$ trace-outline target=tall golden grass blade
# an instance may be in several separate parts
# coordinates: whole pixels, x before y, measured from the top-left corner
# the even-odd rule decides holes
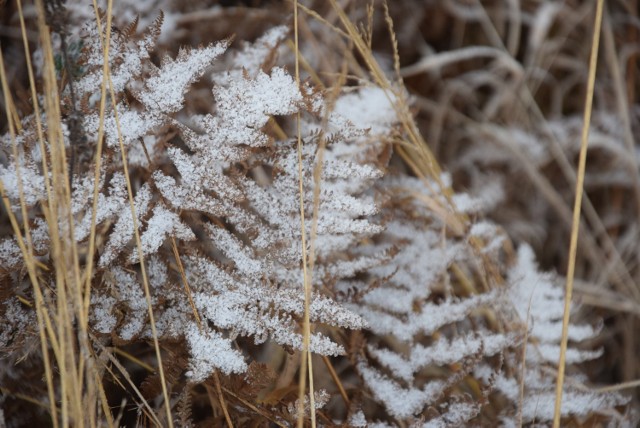
[[[4,58],[0,50],[0,78],[5,101],[7,120],[9,126],[13,155],[16,162],[16,169],[21,213],[24,223],[24,228],[26,244],[23,240],[21,231],[12,209],[10,202],[5,193],[3,184],[0,180],[0,192],[16,238],[22,254],[34,290],[36,305],[36,310],[43,362],[45,370],[50,410],[53,426],[58,427],[58,409],[55,404],[55,387],[53,373],[50,365],[47,333],[53,341],[55,354],[59,355],[59,346],[55,338],[54,327],[49,318],[44,304],[44,300],[38,279],[29,226],[27,208],[24,196],[24,191],[19,160],[14,123],[8,107],[13,104],[10,98],[10,92],[4,64]],[[20,15],[23,19],[20,8]]]
[[[136,248],[143,280],[143,285],[153,339],[154,347],[158,364],[158,370],[163,393],[164,404],[167,420],[167,426],[173,428],[173,420],[171,412],[171,406],[165,378],[160,347],[152,305],[150,289],[144,258],[134,201],[133,192],[127,159],[126,149],[124,145],[117,108],[115,104],[116,99],[111,79],[109,79],[109,88],[111,99],[114,100],[114,116],[119,144],[128,197],[132,219]]]
[[[99,182],[102,158],[102,154],[104,139],[104,129],[106,105],[107,88],[110,70],[109,65],[109,51],[112,27],[111,23],[112,19],[112,8],[113,4],[112,0],[108,0],[107,5],[107,19],[104,39],[101,39],[103,50],[103,66],[102,70],[103,76],[101,84],[101,95],[99,109],[99,118],[97,144],[95,157],[94,178],[93,198],[91,224],[89,240],[89,247],[87,255],[87,264],[85,274],[84,297],[84,311],[87,315],[89,310],[91,291],[91,280],[93,273],[93,255],[95,251],[97,204],[98,200]],[[93,5],[99,35],[102,35],[102,26],[97,3],[93,0]]]
[[[199,328],[201,329],[202,325],[200,316],[193,300],[191,289],[188,282],[185,270],[181,261],[179,251],[174,237],[170,237],[172,249],[183,284],[187,297],[195,319]]]
[[[216,370],[213,375],[217,394],[219,399],[221,408],[222,408],[223,412],[228,428],[233,428],[233,425],[222,390],[220,379]]]
[[[587,91],[585,103],[583,123],[574,208],[573,213],[573,222],[570,242],[569,257],[566,284],[564,312],[563,317],[562,332],[556,389],[553,426],[559,428],[561,419],[561,409],[565,370],[571,302],[575,270],[577,247],[584,182],[589,131],[592,109],[598,53],[603,11],[603,0],[598,0],[595,16],[594,31],[588,73]]]
[[[308,268],[304,199],[302,145],[300,115],[298,111],[296,118],[298,161],[300,218],[303,273],[304,301],[303,342],[303,348],[301,354],[301,361],[299,377],[298,406],[298,415],[297,424],[298,428],[302,428],[304,424],[304,401],[306,386],[306,377],[309,376],[309,389],[311,421],[312,427],[315,428],[316,422],[313,388],[313,372],[312,361],[310,351],[310,305],[311,293],[310,274]],[[299,44],[298,1],[294,0],[294,35],[295,61],[295,76],[297,87],[300,88]]]

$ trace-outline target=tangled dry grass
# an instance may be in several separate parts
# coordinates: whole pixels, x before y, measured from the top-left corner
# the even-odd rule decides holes
[[[534,426],[560,423],[564,426],[633,426],[638,418],[640,281],[640,204],[638,71],[639,11],[635,0],[604,5],[585,173],[578,169],[583,131],[597,2],[482,1],[192,1],[156,0],[97,4],[71,0],[28,3],[7,1],[2,12],[3,105],[0,182],[4,205],[0,214],[0,310],[5,322],[0,331],[0,426]],[[562,332],[562,311],[571,237],[578,236],[574,272],[572,328]],[[568,340],[562,412],[554,410],[561,342]],[[576,184],[585,181],[578,235],[572,232]]]

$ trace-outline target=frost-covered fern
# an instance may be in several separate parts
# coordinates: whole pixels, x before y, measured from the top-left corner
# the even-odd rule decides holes
[[[290,75],[280,67],[265,72],[259,67],[270,50],[257,50],[248,45],[254,69],[247,69],[246,54],[235,56],[243,73],[225,72],[214,75],[213,95],[214,103],[209,114],[184,118],[174,114],[182,108],[186,91],[225,50],[227,42],[190,50],[182,50],[176,59],[165,58],[157,68],[148,56],[162,19],[137,43],[126,40],[134,35],[125,33],[113,39],[111,78],[118,102],[105,120],[106,146],[96,219],[99,228],[112,224],[98,259],[96,277],[103,278],[92,294],[92,321],[97,333],[113,335],[124,342],[151,337],[145,302],[124,175],[119,170],[118,140],[133,152],[150,140],[163,138],[156,131],[170,126],[178,132],[180,143],[159,151],[158,146],[144,147],[146,153],[153,149],[148,179],[137,184],[134,205],[141,231],[141,251],[146,259],[159,338],[186,340],[191,353],[190,370],[193,381],[203,381],[216,369],[228,374],[246,371],[245,354],[232,347],[236,336],[247,336],[259,345],[268,339],[294,350],[303,347],[298,322],[303,314],[301,229],[299,198],[298,154],[295,141],[276,141],[263,130],[270,118],[308,111],[303,132],[302,175],[309,236],[314,208],[314,186],[320,186],[315,231],[317,285],[353,275],[379,260],[373,256],[348,261],[343,259],[359,241],[382,230],[367,219],[377,211],[372,196],[364,194],[381,173],[375,165],[363,165],[355,154],[364,150],[355,146],[354,136],[364,136],[367,131],[335,112],[331,119],[332,129],[323,130],[319,118],[325,113],[321,98],[305,86],[301,92]],[[94,28],[88,27],[90,43],[82,59],[86,72],[75,85],[82,108],[91,111],[83,117],[88,139],[95,139],[99,121],[94,89],[101,81],[101,51]],[[363,328],[364,320],[327,297],[315,292],[310,307],[312,322],[343,328]],[[91,223],[91,170],[74,178],[73,213],[77,215],[76,236],[81,244],[88,237]],[[344,354],[344,348],[319,332],[311,337],[311,352],[327,355]],[[31,162],[35,149],[25,145],[27,162],[22,177],[28,188],[40,189],[38,172]],[[321,140],[329,144],[323,148],[324,169],[318,182],[313,177]],[[271,51],[286,34],[279,27],[264,38],[272,40]],[[6,269],[19,249],[6,240]],[[171,267],[175,262],[184,265],[186,294],[180,276]],[[17,179],[10,166],[2,171],[7,186]],[[170,242],[180,242],[179,261],[174,258]],[[34,208],[39,194],[32,195],[25,202]],[[38,236],[46,247],[46,229]],[[125,90],[134,98],[127,101]]]
[[[484,270],[477,271],[473,261],[479,257],[478,250],[497,260],[504,237],[495,225],[480,223],[470,228],[465,236],[450,236],[437,212],[428,209],[424,201],[438,199],[443,206],[448,206],[448,201],[437,194],[426,192],[424,184],[417,179],[386,179],[381,184],[393,194],[388,216],[393,218],[381,235],[381,246],[395,245],[399,250],[388,262],[367,271],[375,286],[363,292],[354,308],[369,324],[368,330],[372,333],[364,355],[359,357],[357,369],[374,398],[396,420],[412,421],[417,426],[457,426],[470,424],[496,392],[511,402],[498,416],[502,425],[552,421],[555,398],[554,368],[558,361],[563,307],[563,291],[550,275],[539,272],[529,247],[523,246],[507,275],[507,282],[501,286],[495,283],[496,277]],[[613,408],[626,402],[619,395],[591,393],[587,388],[574,386],[578,378],[567,382],[562,412],[563,416],[584,416]],[[588,325],[572,325],[569,336],[573,344],[595,336],[599,331]],[[568,364],[597,358],[601,353],[570,347],[567,359]],[[451,201],[465,204],[472,199],[465,195],[455,195]],[[524,369],[518,355],[526,348],[527,356]],[[482,283],[494,285],[477,290],[472,284]],[[485,277],[480,281],[469,282],[468,277]],[[354,286],[344,283],[345,288]]]
[[[192,419],[191,394],[202,394],[197,385],[205,385],[207,399],[193,401],[197,407],[217,394],[221,408],[212,413],[227,414],[241,427],[251,413],[265,422],[287,425],[295,422],[298,405],[294,379],[303,345],[302,323],[305,307],[303,257],[311,257],[310,350],[330,369],[317,390],[304,396],[305,419],[310,417],[311,397],[325,420],[348,426],[456,426],[476,424],[479,415],[495,424],[546,423],[552,416],[555,365],[558,357],[563,294],[551,275],[539,272],[529,246],[522,245],[514,258],[500,227],[488,221],[468,219],[496,205],[502,196],[500,184],[489,180],[477,197],[453,193],[446,173],[438,182],[406,173],[392,154],[392,143],[404,144],[398,105],[409,102],[400,84],[384,90],[370,83],[328,91],[305,81],[299,85],[286,66],[276,66],[290,29],[285,26],[273,27],[254,42],[230,51],[231,40],[181,50],[158,61],[154,53],[163,20],[162,13],[146,31],[138,32],[137,21],[113,33],[109,57],[111,96],[106,101],[101,167],[96,181],[91,160],[98,148],[103,51],[96,23],[85,23],[80,39],[83,50],[73,59],[79,72],[60,92],[64,139],[69,155],[70,209],[82,272],[92,262],[88,304],[89,334],[95,349],[113,348],[141,366],[150,361],[148,344],[157,339],[166,355],[166,377],[147,373],[139,394],[150,403],[161,393],[161,378],[181,397],[176,407],[182,421]],[[26,213],[45,304],[56,306],[55,236],[49,229],[43,157],[33,116],[26,116],[16,140],[19,156],[13,156],[11,136],[3,135],[0,175],[11,211]],[[30,364],[40,367],[33,292],[24,272],[33,268],[25,263],[16,237],[4,232],[0,241],[1,312],[5,321],[0,329],[3,368],[33,354],[29,362],[1,372],[0,383],[24,376]],[[593,394],[578,375],[567,381],[564,418],[603,415],[626,402],[616,394]],[[572,364],[598,358],[600,352],[572,346],[598,334],[597,327],[580,324],[569,329],[570,348],[567,361]],[[93,220],[98,233],[96,254],[88,255]],[[144,278],[148,279],[154,326],[150,321]]]

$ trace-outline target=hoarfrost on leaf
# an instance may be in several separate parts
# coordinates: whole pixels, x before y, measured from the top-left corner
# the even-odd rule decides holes
[[[190,364],[190,371],[186,374],[192,381],[197,383],[202,382],[208,378],[215,370],[221,370],[224,374],[239,373],[245,372],[248,367],[242,354],[232,348],[232,344],[230,340],[224,338],[219,332],[208,330],[201,331],[197,324],[191,323],[188,327],[186,333],[186,338],[189,346],[191,357]]]
[[[181,49],[175,61],[166,56],[161,67],[153,76],[145,80],[145,89],[139,93],[138,99],[149,108],[154,108],[165,113],[173,113],[182,108],[185,93],[189,85],[202,75],[208,66],[227,49],[228,42],[219,42],[203,48],[193,49]]]

